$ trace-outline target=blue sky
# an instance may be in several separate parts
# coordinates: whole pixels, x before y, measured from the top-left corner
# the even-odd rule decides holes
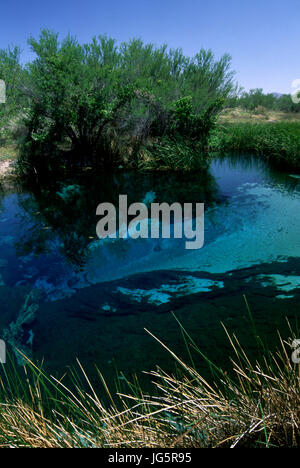
[[[291,81],[300,78],[300,0],[146,0],[0,0],[0,49],[12,44],[20,45],[23,49],[23,60],[29,60],[30,54],[26,42],[29,35],[38,36],[40,29],[46,27],[65,35],[70,32],[83,42],[90,40],[92,36],[105,33],[121,41],[134,37],[141,37],[146,42],[160,44],[166,42],[172,47],[182,47],[186,55],[193,55],[202,47],[211,48],[218,57],[227,51],[233,56],[233,67],[237,72],[236,76],[240,84],[246,89],[261,87],[267,92],[291,92]]]

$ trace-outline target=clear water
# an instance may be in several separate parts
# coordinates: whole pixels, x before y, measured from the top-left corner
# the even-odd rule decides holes
[[[151,174],[119,173],[111,175],[85,175],[62,185],[54,182],[42,190],[25,190],[15,186],[3,186],[0,198],[0,334],[38,361],[44,359],[50,371],[60,374],[78,358],[92,373],[95,362],[109,379],[115,377],[116,367],[127,375],[160,366],[170,369],[173,365],[169,357],[145,330],[147,328],[178,353],[187,356],[173,312],[191,334],[201,350],[213,360],[225,366],[229,348],[220,324],[221,320],[231,330],[238,334],[249,351],[255,353],[250,322],[243,296],[247,296],[259,331],[272,347],[276,341],[276,328],[287,334],[286,317],[294,324],[299,317],[300,272],[300,180],[296,175],[280,173],[255,159],[237,156],[213,162],[208,172],[181,175],[174,173]],[[95,234],[97,205],[104,200],[117,204],[119,194],[128,194],[129,203],[154,198],[158,202],[205,202],[205,246],[199,251],[185,251],[184,240],[142,240],[98,241]]]

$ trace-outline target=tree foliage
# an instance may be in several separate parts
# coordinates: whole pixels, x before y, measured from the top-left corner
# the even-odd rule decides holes
[[[28,134],[22,143],[20,165],[25,172],[52,170],[58,167],[71,167],[92,164],[110,165],[119,164],[124,154],[132,154],[132,164],[137,160],[140,146],[152,139],[168,138],[185,138],[188,143],[198,143],[203,150],[216,116],[225,101],[235,90],[230,56],[225,55],[217,61],[212,52],[202,49],[192,58],[186,57],[180,49],[171,50],[165,45],[158,47],[136,39],[120,44],[106,36],[95,37],[90,43],[82,45],[70,35],[61,41],[56,33],[43,29],[38,39],[30,37],[29,44],[36,57],[33,61],[22,68],[16,60],[23,75],[23,81],[18,87],[18,92],[28,104],[25,122]],[[9,83],[15,83],[10,74]],[[13,66],[7,68],[13,73]]]
[[[0,130],[5,128],[10,118],[22,109],[25,105],[25,101],[24,94],[21,88],[22,88],[23,76],[25,74],[20,64],[20,49],[17,47],[10,47],[5,50],[0,50],[0,79],[4,81],[6,86],[6,103],[0,105]]]

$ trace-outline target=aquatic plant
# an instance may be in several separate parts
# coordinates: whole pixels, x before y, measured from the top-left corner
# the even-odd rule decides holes
[[[72,200],[78,196],[80,196],[82,190],[80,186],[75,184],[72,185],[64,186],[61,190],[57,192],[57,194],[61,199],[67,203],[72,202]]]
[[[26,356],[30,356],[34,337],[32,330],[29,330],[27,338],[25,338],[25,332],[24,327],[28,327],[35,321],[37,312],[39,308],[39,301],[41,297],[41,291],[34,289],[26,296],[24,303],[19,312],[15,321],[11,322],[3,332],[3,339],[12,346],[19,364],[24,366],[24,359],[19,351],[22,351]]]
[[[214,130],[210,138],[209,147],[211,152],[226,153],[230,153],[234,152],[241,153],[249,153],[254,154],[283,166],[287,169],[296,170],[300,170],[300,124],[297,122],[281,122],[251,123],[239,123],[220,125]]]
[[[210,160],[207,154],[203,152],[201,145],[188,143],[185,138],[178,136],[176,138],[172,137],[164,137],[159,140],[148,141],[148,144],[141,148],[139,155],[139,162],[138,164],[140,169],[151,169],[149,170],[162,169],[188,171],[193,169],[200,170],[207,169],[209,160]]]
[[[145,395],[137,382],[127,382],[130,389],[129,393],[120,392],[115,396],[110,392],[100,372],[98,374],[110,401],[110,405],[106,405],[93,387],[82,366],[78,362],[79,370],[84,379],[84,384],[78,372],[72,371],[73,386],[69,389],[62,379],[51,378],[28,359],[25,369],[26,383],[13,366],[6,369],[0,381],[0,447],[70,447],[150,448],[241,447],[300,447],[300,367],[291,360],[291,341],[284,341],[279,337],[280,344],[277,353],[271,354],[266,349],[257,362],[251,362],[236,336],[232,336],[226,331],[233,351],[232,374],[227,374],[213,364],[209,359],[205,358],[213,374],[212,383],[205,380],[194,367],[191,355],[191,364],[185,363],[161,342],[154,337],[175,360],[180,368],[176,375],[170,375],[159,368],[150,374],[156,387],[155,396]],[[203,356],[196,344],[180,325],[185,340],[188,346]]]

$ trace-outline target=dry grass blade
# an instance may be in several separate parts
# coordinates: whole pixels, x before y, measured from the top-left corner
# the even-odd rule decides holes
[[[236,337],[229,334],[225,328],[235,356],[230,377],[220,371],[218,380],[210,383],[199,374],[195,368],[189,366],[156,337],[148,332],[181,366],[181,373],[171,375],[158,368],[150,374],[156,389],[156,396],[144,395],[140,389],[133,394],[118,393],[115,397],[109,390],[100,372],[99,377],[110,400],[110,406],[106,407],[92,385],[85,371],[78,361],[78,366],[85,380],[88,392],[76,381],[75,389],[69,389],[62,380],[51,378],[29,360],[25,368],[24,383],[18,385],[17,375],[14,370],[10,375],[6,372],[0,380],[0,447],[124,447],[128,448],[187,447],[300,447],[300,367],[291,362],[289,340],[280,339],[278,352],[265,354],[258,362],[252,362]]]

